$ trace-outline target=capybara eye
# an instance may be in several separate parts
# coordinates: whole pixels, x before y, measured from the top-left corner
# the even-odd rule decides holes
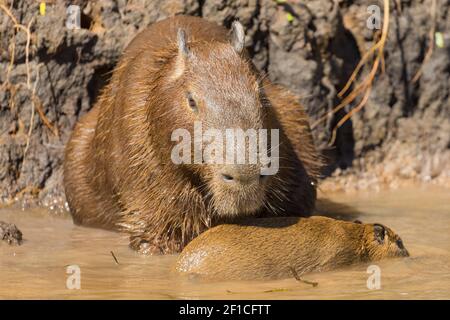
[[[222,179],[226,182],[233,182],[234,178],[231,176],[227,174],[222,174]]]
[[[401,239],[398,239],[396,242],[397,246],[401,249],[404,249],[404,247],[403,243]]]
[[[197,104],[193,97],[191,93],[188,93],[187,97],[189,106],[194,112],[198,112]]]

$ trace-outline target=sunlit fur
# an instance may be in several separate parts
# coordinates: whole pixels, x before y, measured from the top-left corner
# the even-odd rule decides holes
[[[338,220],[325,217],[314,216],[307,218],[297,218],[293,217],[277,218],[249,219],[242,221],[238,224],[224,224],[213,228],[205,232],[188,244],[179,257],[174,268],[179,272],[201,276],[212,279],[221,280],[240,279],[240,280],[257,279],[293,278],[296,274],[301,276],[306,273],[331,270],[357,263],[375,261],[386,258],[401,257],[409,256],[408,250],[399,244],[400,237],[390,229],[383,226],[384,239],[380,240],[374,233],[374,224],[364,224]]]
[[[178,16],[155,24],[139,35],[129,45],[94,108],[79,121],[67,146],[64,170],[66,195],[74,221],[79,224],[121,230],[131,233],[131,246],[136,249],[165,253],[178,251],[190,240],[212,225],[243,215],[265,216],[276,215],[308,215],[314,207],[316,178],[320,164],[312,139],[307,117],[296,96],[264,79],[255,69],[245,52],[237,53],[230,43],[227,29],[199,18]],[[174,129],[185,128],[193,133],[193,121],[201,121],[204,128],[240,128],[244,129],[275,128],[280,130],[280,169],[277,175],[269,177],[262,182],[233,189],[220,181],[218,173],[224,168],[220,165],[175,165],[170,157],[175,142],[170,141]],[[176,32],[181,28],[185,31],[189,55],[180,50]],[[186,100],[189,91],[198,105],[198,112],[193,112]],[[248,164],[245,170],[258,170]]]
[[[403,243],[401,238],[391,229],[387,227],[382,226],[384,233],[384,239],[381,241],[377,240],[377,236],[376,236],[373,228],[374,224],[369,224],[365,229],[366,236],[365,239],[366,240],[365,245],[366,250],[368,259],[373,261],[388,257],[409,256],[409,253],[406,248],[403,247]]]

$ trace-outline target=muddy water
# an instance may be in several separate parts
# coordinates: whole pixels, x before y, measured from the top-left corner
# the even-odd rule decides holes
[[[382,298],[411,299],[416,298],[435,299],[450,298],[450,193],[448,189],[437,189],[428,187],[372,193],[334,194],[320,195],[330,200],[320,202],[319,213],[347,219],[357,219],[367,222],[381,222],[391,227],[399,233],[411,254],[411,258],[387,260],[375,263],[381,270],[381,289],[369,290],[367,286],[367,267],[371,264],[362,264],[331,272],[309,274],[303,278],[320,283],[316,288],[292,279],[258,282],[223,282],[217,283],[181,278],[170,271],[176,256],[149,257],[139,256],[127,247],[127,237],[116,233],[74,226],[68,216],[55,216],[43,210],[0,210],[0,220],[16,223],[24,234],[24,245],[14,248],[0,242],[0,298],[63,298],[78,299],[82,298],[191,299],[213,299],[217,298],[232,299],[309,299],[313,298],[362,299]],[[72,285],[70,274],[66,274],[68,265],[77,265],[80,269],[80,289],[68,289],[66,284]],[[117,258],[118,265],[110,252]]]

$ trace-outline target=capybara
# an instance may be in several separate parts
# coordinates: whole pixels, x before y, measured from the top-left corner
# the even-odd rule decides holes
[[[316,182],[320,161],[311,136],[307,115],[295,96],[281,87],[272,83],[253,66],[244,47],[244,31],[240,22],[234,22],[230,31],[198,17],[177,16],[155,23],[141,33],[129,44],[112,75],[111,79],[93,108],[79,120],[66,147],[64,169],[64,181],[66,196],[74,222],[81,225],[105,228],[129,232],[131,247],[145,253],[167,253],[178,252],[193,238],[211,226],[242,216],[260,217],[301,213],[307,216],[313,210],[316,196]],[[261,175],[262,163],[175,163],[171,157],[176,142],[171,139],[176,129],[184,128],[194,137],[194,123],[201,123],[203,130],[216,129],[222,132],[230,127],[245,130],[276,129],[280,133],[278,146],[269,145],[269,150],[279,146],[279,155],[274,159],[279,162],[277,174]]]
[[[253,219],[239,224],[223,224],[210,229],[199,236],[186,246],[178,258],[175,268],[180,273],[198,275],[207,279],[222,280],[230,280],[271,279],[293,277],[293,273],[300,275],[314,271],[323,271],[330,270],[360,262],[374,261],[384,258],[410,256],[404,245],[401,238],[390,229],[380,224],[365,224],[332,219],[326,217],[314,216],[307,218],[290,217]]]

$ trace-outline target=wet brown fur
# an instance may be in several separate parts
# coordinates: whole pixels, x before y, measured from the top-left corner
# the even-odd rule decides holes
[[[296,96],[262,78],[253,66],[245,53],[237,54],[230,45],[229,30],[199,18],[179,16],[156,23],[140,34],[130,43],[97,103],[77,124],[66,148],[64,171],[65,192],[75,224],[130,232],[131,247],[147,252],[166,253],[180,251],[186,243],[211,226],[232,219],[217,212],[230,206],[233,216],[252,214],[256,216],[291,215],[309,215],[313,209],[316,195],[315,184],[320,164],[310,131],[307,117]],[[191,128],[196,116],[183,105],[187,89],[200,90],[208,85],[230,110],[219,109],[218,116],[205,119],[223,128],[227,126],[247,128],[280,128],[280,170],[266,185],[249,188],[232,200],[226,190],[214,183],[216,169],[210,165],[174,165],[169,157],[173,143],[170,139],[174,128]],[[191,62],[207,72],[203,74],[189,74],[189,70],[182,69],[177,34],[179,28],[185,30],[189,47],[196,56]],[[252,194],[258,202],[264,200],[264,206],[255,212],[233,212],[250,204]],[[250,103],[256,98],[264,108],[257,108]],[[256,90],[248,89],[256,86]]]
[[[409,256],[408,251],[404,248],[400,238],[389,228],[376,224],[365,224],[342,221],[324,217],[315,216],[307,218],[294,218],[296,217],[254,219],[240,224],[224,224],[213,228],[202,234],[187,245],[178,258],[175,268],[179,273],[200,275],[205,278],[221,280],[240,279],[269,279],[293,277],[292,268],[299,275],[314,271],[323,271],[330,270],[360,262],[374,261],[390,257]]]

